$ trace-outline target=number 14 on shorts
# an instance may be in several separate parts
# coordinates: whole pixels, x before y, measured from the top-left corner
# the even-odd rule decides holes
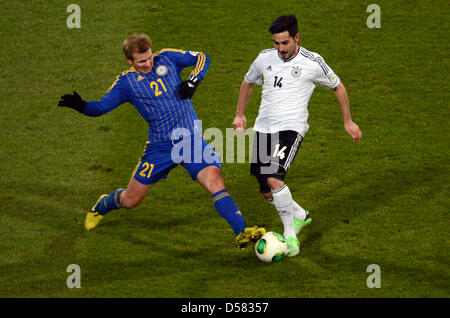
[[[274,157],[279,157],[280,159],[284,159],[285,155],[284,151],[285,151],[287,147],[285,146],[280,149],[278,148],[280,148],[280,144],[276,144],[275,147],[274,151],[272,155]]]

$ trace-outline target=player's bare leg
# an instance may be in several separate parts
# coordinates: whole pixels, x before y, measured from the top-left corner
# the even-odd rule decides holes
[[[123,208],[130,209],[136,206],[144,199],[152,185],[144,185],[132,177],[128,185],[127,189],[118,189],[108,195],[106,194],[101,195],[91,211],[87,213],[85,221],[85,227],[88,231],[94,229],[100,222],[103,218],[105,214],[112,210]]]
[[[197,176],[197,179],[200,184],[212,195],[217,192],[226,188],[226,186],[220,170],[217,166],[208,166],[200,171]]]
[[[120,194],[120,204],[122,208],[130,209],[136,207],[146,196],[149,190],[153,185],[146,185],[141,183],[133,177],[132,177],[127,187],[127,189]]]

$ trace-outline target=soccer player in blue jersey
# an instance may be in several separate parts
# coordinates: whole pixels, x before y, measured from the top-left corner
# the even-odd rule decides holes
[[[126,189],[118,189],[109,194],[102,195],[87,215],[85,221],[85,228],[89,230],[94,229],[109,211],[122,208],[131,209],[138,205],[145,197],[152,186],[162,178],[167,178],[168,173],[179,164],[187,170],[193,180],[197,180],[211,195],[216,209],[232,228],[236,236],[236,246],[241,248],[259,239],[266,231],[258,226],[248,227],[238,207],[228,193],[221,173],[220,158],[202,137],[198,118],[190,101],[196,89],[203,79],[209,67],[210,59],[205,53],[170,49],[165,49],[153,54],[151,41],[145,33],[128,37],[123,44],[123,50],[127,60],[131,67],[119,75],[105,96],[97,101],[86,101],[76,92],[62,96],[58,105],[75,109],[86,116],[100,116],[127,102],[133,104],[149,125],[149,137],[144,154],[138,164]],[[183,68],[194,66],[187,80],[182,81],[180,74]]]

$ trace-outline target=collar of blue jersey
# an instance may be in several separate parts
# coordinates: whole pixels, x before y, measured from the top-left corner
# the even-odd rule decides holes
[[[301,47],[300,46],[296,46],[298,47],[298,52],[296,54],[285,60],[280,54],[278,50],[277,52],[278,56],[283,62],[287,62],[295,58],[300,52]]]

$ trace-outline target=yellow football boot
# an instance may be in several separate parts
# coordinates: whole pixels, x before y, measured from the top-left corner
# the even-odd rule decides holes
[[[91,230],[95,228],[100,222],[104,216],[99,213],[97,209],[99,203],[103,198],[109,196],[106,194],[102,194],[99,198],[93,208],[87,214],[85,220],[85,226],[86,230]]]
[[[237,236],[236,237],[236,247],[240,248],[244,248],[251,242],[257,242],[266,232],[265,228],[261,228],[257,226],[253,226],[255,227],[247,227]]]

